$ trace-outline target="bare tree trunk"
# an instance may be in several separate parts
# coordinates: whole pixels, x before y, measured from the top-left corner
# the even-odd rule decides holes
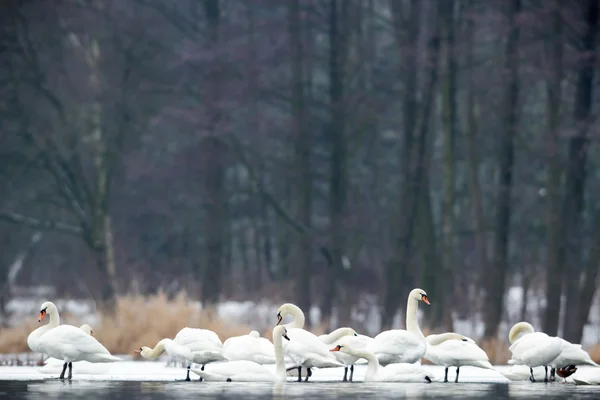
[[[226,163],[225,158],[226,148],[218,138],[210,137],[202,142],[203,150],[204,197],[205,203],[205,232],[204,230],[206,259],[202,275],[202,301],[205,306],[217,304],[222,290],[221,283],[227,228],[227,201],[225,185],[225,175]],[[218,52],[220,21],[220,0],[204,0],[203,5],[207,21],[210,27],[209,48],[214,55]],[[221,91],[219,64],[220,57],[216,56],[211,72],[212,95],[215,100],[215,104],[209,104],[210,124],[211,134],[216,135],[216,130],[221,117],[218,102]]]
[[[591,123],[590,118],[593,105],[593,89],[596,55],[596,38],[598,29],[599,9],[598,0],[587,0],[584,15],[587,27],[582,42],[582,50],[583,56],[579,66],[578,82],[576,87],[574,113],[574,122],[575,132],[569,141],[569,157],[566,182],[566,192],[564,202],[564,215],[567,252],[567,263],[570,267],[563,278],[566,283],[566,309],[570,311],[565,314],[563,329],[563,337],[567,340],[576,343],[580,341],[587,315],[583,316],[580,302],[581,298],[581,278],[586,276],[581,274],[583,233],[582,214],[584,207],[587,156],[589,145],[588,131]],[[595,280],[586,284],[595,286]]]
[[[329,189],[329,235],[331,239],[331,250],[332,262],[325,275],[325,286],[321,308],[321,318],[325,326],[330,326],[330,319],[337,294],[336,287],[340,282],[339,276],[343,273],[342,258],[344,247],[344,235],[343,230],[347,191],[347,146],[345,134],[344,97],[345,63],[346,45],[345,30],[348,2],[337,0],[330,0],[329,21],[329,73],[330,123],[328,131],[332,143],[330,159],[330,169],[331,173]]]
[[[405,78],[403,82],[405,95],[403,101],[403,127],[404,143],[399,157],[402,170],[403,180],[398,201],[397,227],[393,233],[395,238],[394,253],[385,266],[385,277],[386,287],[383,301],[382,324],[383,329],[391,327],[397,309],[404,296],[402,292],[403,286],[402,284],[412,245],[413,236],[412,232],[413,216],[409,208],[415,195],[411,173],[413,166],[413,142],[418,130],[417,123],[420,114],[417,105],[417,84],[418,58],[416,57],[419,40],[421,33],[421,17],[423,2],[419,0],[411,0],[410,5],[409,17],[406,21],[403,17],[404,12],[402,3],[395,0],[389,2],[393,17],[396,42],[400,52],[404,51],[404,62],[402,74]],[[406,39],[404,33],[405,28],[407,30]]]
[[[507,18],[509,22],[510,30],[506,46],[506,64],[505,69],[508,74],[506,87],[504,95],[504,119],[506,124],[501,139],[499,160],[500,170],[500,177],[498,185],[498,203],[496,216],[495,258],[494,262],[486,276],[485,312],[484,317],[485,328],[484,337],[487,339],[496,337],[502,314],[506,273],[508,265],[509,238],[511,214],[511,194],[513,182],[514,154],[514,141],[517,134],[519,89],[518,74],[518,52],[519,30],[517,23],[517,17],[521,9],[521,0],[510,0]]]
[[[484,271],[479,280],[484,283],[485,272],[490,270],[487,246],[483,198],[479,178],[479,153],[477,143],[478,128],[476,110],[476,100],[475,91],[476,85],[472,73],[468,79],[467,102],[467,119],[466,124],[468,161],[469,194],[475,229],[475,240],[479,265],[479,270]],[[473,17],[467,19],[467,29],[466,36],[468,41],[467,64],[468,68],[472,68],[474,64],[474,47],[475,35]],[[475,4],[475,0],[472,0],[471,5]]]
[[[312,207],[312,182],[310,161],[312,142],[311,131],[307,129],[306,122],[308,118],[305,87],[306,83],[305,62],[305,44],[303,38],[304,25],[299,0],[293,0],[290,4],[289,14],[290,22],[290,35],[292,42],[293,60],[292,64],[293,112],[295,123],[295,156],[297,191],[294,202],[296,218],[306,227],[311,227]],[[307,312],[311,306],[311,288],[312,262],[311,251],[312,247],[311,236],[305,232],[298,232],[294,233],[295,241],[295,248],[293,261],[295,285],[296,291],[295,296],[298,306]],[[310,327],[310,318],[306,322]]]
[[[547,262],[546,285],[546,306],[543,316],[543,332],[553,336],[557,335],[561,303],[564,261],[564,248],[561,244],[562,238],[562,222],[560,217],[561,189],[560,183],[562,175],[559,148],[560,108],[562,94],[563,66],[563,26],[561,12],[562,0],[555,0],[551,28],[553,35],[550,46],[550,58],[551,76],[547,83],[548,102],[547,107],[548,126],[547,143],[547,198],[548,204],[547,227]]]
[[[439,3],[440,11],[442,16],[446,71],[442,96],[443,100],[444,140],[444,191],[442,233],[443,256],[442,261],[442,270],[436,285],[440,302],[444,307],[443,320],[439,319],[446,331],[453,332],[453,323],[452,316],[453,312],[454,264],[454,231],[455,219],[454,215],[455,193],[455,149],[457,122],[456,97],[456,75],[457,71],[455,57],[455,43],[454,0],[447,0]]]

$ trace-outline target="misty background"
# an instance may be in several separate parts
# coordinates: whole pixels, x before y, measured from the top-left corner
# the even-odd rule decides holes
[[[271,301],[276,308],[283,301],[319,311],[317,323],[326,330],[345,325],[374,332],[402,325],[407,293],[416,286],[426,290],[433,305],[422,310],[423,325],[429,330],[457,330],[457,321],[477,321],[479,339],[504,338],[512,323],[528,319],[538,330],[578,343],[600,312],[594,305],[600,256],[600,153],[598,129],[598,0],[191,0],[16,0],[0,2],[0,288],[0,310],[4,327],[13,324],[9,303],[16,298],[93,300],[99,309],[110,314],[121,295],[163,292],[170,298],[184,292],[207,308],[228,301]],[[377,314],[377,326],[358,315]]]

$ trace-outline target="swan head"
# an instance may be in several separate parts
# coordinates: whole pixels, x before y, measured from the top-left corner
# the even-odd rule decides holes
[[[57,309],[54,303],[47,301],[49,302],[45,302],[41,305],[40,310],[39,318],[38,322],[41,322],[47,314],[49,314],[57,310]]]
[[[418,301],[423,301],[426,305],[431,305],[426,292],[422,289],[416,288],[410,292],[409,297],[411,299]]]
[[[86,324],[84,324],[80,326],[80,329],[85,332],[85,333],[90,335],[93,336],[93,330],[90,325]]]
[[[290,341],[290,339],[287,334],[287,328],[283,327],[285,326],[277,325],[273,330],[273,337],[276,338],[274,337],[280,336],[289,341]]]
[[[330,352],[340,352],[347,353],[348,355],[349,351],[346,345],[344,345],[338,344],[332,349],[330,349]]]
[[[524,334],[534,333],[535,331],[533,327],[530,323],[522,321],[517,323],[510,329],[509,334],[509,341],[511,344],[515,342],[518,338],[519,334],[523,333]]]
[[[289,303],[284,303],[286,304],[281,305],[278,310],[277,313],[277,324],[275,325],[278,325],[282,322],[283,318],[286,314],[292,314],[292,315],[301,313],[301,312],[300,308],[293,304]]]
[[[143,346],[138,349],[134,350],[134,352],[141,355],[142,357],[147,358],[152,358],[151,355],[151,354],[153,350],[147,346]]]

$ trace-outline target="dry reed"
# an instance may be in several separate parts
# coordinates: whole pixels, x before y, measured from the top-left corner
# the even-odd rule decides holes
[[[93,326],[95,336],[112,354],[133,354],[133,350],[143,346],[153,346],[160,340],[164,338],[173,338],[183,327],[191,327],[207,329],[216,332],[223,341],[230,337],[248,333],[249,327],[230,321],[225,321],[217,316],[215,309],[205,309],[199,310],[188,298],[184,292],[172,299],[160,291],[158,294],[149,296],[132,295],[119,297],[116,302],[116,307],[113,315],[100,315],[100,322]],[[29,352],[27,337],[31,331],[40,325],[33,319],[21,325],[0,330],[0,353],[10,353]],[[85,318],[78,320],[71,316],[61,314],[61,322],[76,325],[86,322]]]

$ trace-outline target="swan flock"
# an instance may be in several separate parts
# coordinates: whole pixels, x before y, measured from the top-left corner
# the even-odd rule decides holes
[[[460,368],[466,366],[494,370],[486,353],[472,339],[454,332],[434,334],[425,337],[420,328],[417,316],[419,302],[431,305],[425,290],[417,288],[409,292],[406,310],[406,329],[393,329],[384,331],[373,337],[359,334],[351,327],[342,327],[319,337],[305,328],[305,314],[295,304],[285,303],[278,308],[271,341],[263,337],[256,331],[222,341],[216,333],[210,330],[186,327],[180,330],[174,338],[163,338],[152,347],[142,346],[134,351],[146,359],[155,359],[164,353],[183,362],[187,368],[185,380],[190,381],[190,372],[198,376],[200,381],[241,382],[285,382],[291,375],[298,381],[309,381],[313,368],[344,368],[343,381],[352,381],[355,364],[367,364],[364,382],[405,382],[428,383],[435,381],[448,382],[449,368],[456,367],[454,382],[458,382]],[[45,302],[40,306],[39,321],[49,321],[29,334],[27,342],[31,350],[50,357],[38,371],[49,374],[60,373],[59,379],[72,379],[74,362],[79,373],[88,373],[93,363],[103,365],[124,360],[111,354],[94,336],[93,328],[86,324],[81,326],[61,325],[58,309],[53,302]],[[511,370],[499,372],[511,381],[525,380],[550,382],[556,380],[556,374],[564,381],[577,371],[578,364],[599,367],[579,345],[536,331],[528,322],[519,322],[512,327],[509,333]],[[422,359],[444,367],[444,377],[435,378],[420,365]],[[570,381],[580,384],[600,384],[600,373],[591,378],[572,377]],[[292,322],[281,324],[286,316],[293,317]],[[274,365],[276,370],[269,369],[267,365]]]

